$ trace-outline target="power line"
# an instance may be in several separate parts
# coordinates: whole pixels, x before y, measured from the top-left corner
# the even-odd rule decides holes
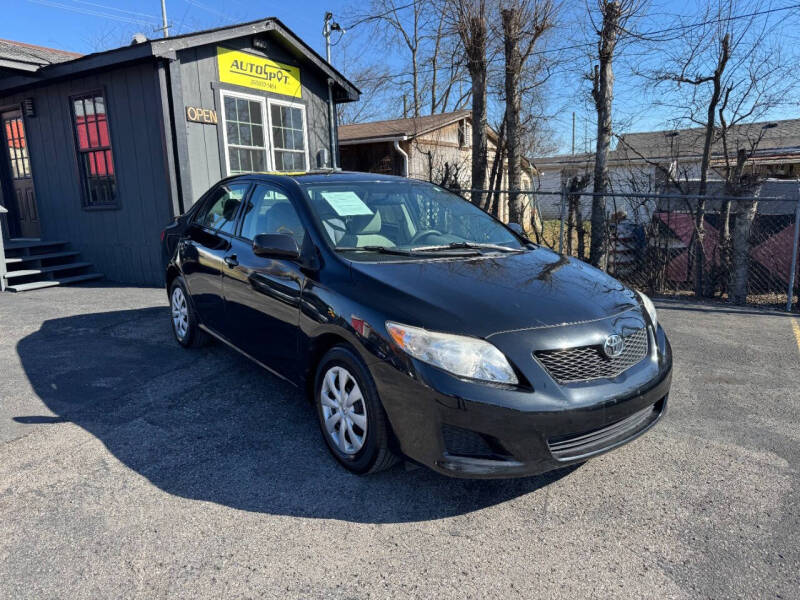
[[[793,9],[800,8],[800,3],[789,6],[767,9],[746,14],[714,19],[696,23],[671,27],[636,35],[643,38],[674,32],[694,29],[717,23],[730,22],[736,20],[755,17]],[[596,42],[583,43],[535,51],[530,55],[542,55],[595,46]],[[352,80],[355,84],[371,81],[381,81],[403,77],[413,76],[413,72],[407,71],[378,77],[357,79]],[[418,69],[416,74],[421,74],[444,70],[451,67],[443,66],[435,69],[431,68]],[[491,64],[500,60],[499,58],[487,59],[487,64]]]
[[[405,5],[399,6],[380,14],[367,16],[353,23],[345,28],[347,30],[351,30],[355,27],[369,21],[379,19],[389,15],[400,10],[411,7],[416,5],[416,2],[411,2]]]
[[[49,0],[27,0],[28,2],[78,13],[137,25],[151,26],[155,23],[159,22],[157,18],[152,16],[147,16],[143,13],[136,13],[143,16],[139,18],[130,17],[120,14],[115,14],[87,8],[65,4]],[[112,10],[119,10],[112,7],[106,7]],[[149,20],[143,20],[145,16]]]

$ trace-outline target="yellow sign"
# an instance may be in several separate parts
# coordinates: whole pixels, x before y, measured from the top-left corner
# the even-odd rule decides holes
[[[299,98],[301,97],[300,73],[299,68],[262,58],[248,53],[217,47],[217,56],[220,81],[228,83]]]

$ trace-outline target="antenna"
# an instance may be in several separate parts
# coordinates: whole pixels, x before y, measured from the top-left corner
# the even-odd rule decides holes
[[[170,26],[168,22],[166,8],[166,0],[161,0],[162,25],[159,29],[158,27],[154,28],[155,31],[161,31],[164,38],[168,37],[169,33]]]

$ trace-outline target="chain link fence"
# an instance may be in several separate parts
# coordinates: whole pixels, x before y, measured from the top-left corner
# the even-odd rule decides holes
[[[628,285],[654,295],[685,296],[797,310],[800,293],[800,275],[798,241],[800,234],[800,195],[782,197],[669,195],[646,193],[611,193],[603,196],[606,205],[604,270]],[[561,253],[588,261],[591,237],[592,192],[521,192],[526,207],[524,227],[530,239]],[[494,214],[508,222],[508,191],[494,192]],[[473,201],[490,193],[483,190],[470,190]]]

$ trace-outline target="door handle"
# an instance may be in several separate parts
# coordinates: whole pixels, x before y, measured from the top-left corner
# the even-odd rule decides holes
[[[234,254],[235,255],[225,256],[224,261],[228,267],[232,268],[240,264],[239,263],[237,256]]]

